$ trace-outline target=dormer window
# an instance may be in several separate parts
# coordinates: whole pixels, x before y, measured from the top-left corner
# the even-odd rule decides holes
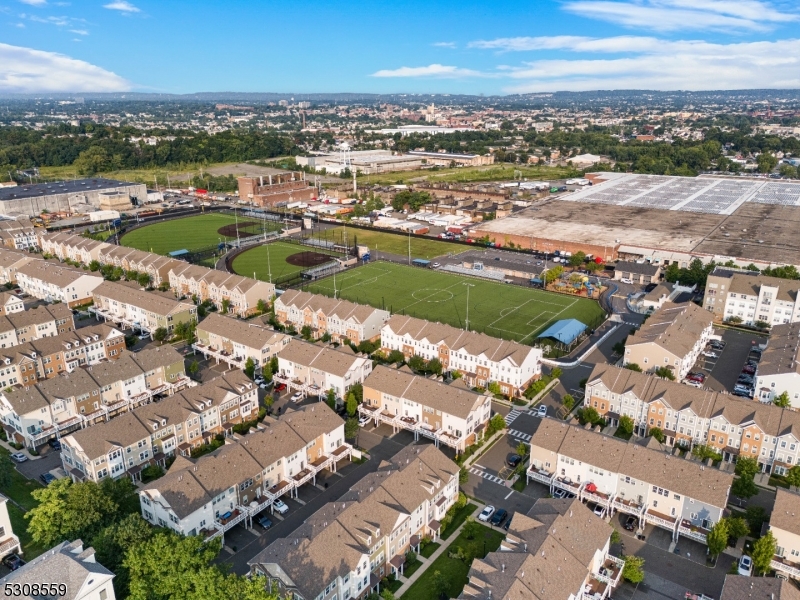
[[[153,423],[153,429],[156,430],[158,429],[158,423]]]

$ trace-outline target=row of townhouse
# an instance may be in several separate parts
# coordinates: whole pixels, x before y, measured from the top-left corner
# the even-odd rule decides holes
[[[0,315],[4,315],[22,312],[26,309],[23,300],[14,294],[9,292],[0,292]]]
[[[243,317],[254,314],[258,309],[258,302],[262,300],[269,304],[275,294],[275,286],[270,283],[188,263],[153,253],[96,241],[73,235],[48,233],[40,236],[39,242],[42,250],[63,260],[67,258],[87,265],[93,261],[122,268],[127,271],[135,271],[148,274],[154,287],[167,283],[177,296],[196,297],[199,302],[209,300],[221,311],[224,305],[231,312]]]
[[[800,282],[793,280],[767,276],[754,272],[717,267],[708,275],[703,303],[703,307],[712,312],[718,320],[740,319],[742,323],[751,325],[759,321],[766,323],[771,326],[800,321]]]
[[[275,500],[286,494],[296,495],[298,488],[308,482],[315,484],[317,473],[324,469],[335,471],[338,462],[351,456],[352,447],[344,442],[344,421],[322,402],[287,411],[280,419],[267,418],[257,426],[257,430],[227,443],[217,450],[197,459],[178,456],[165,475],[139,490],[142,515],[151,524],[170,528],[184,535],[201,535],[208,539],[224,536],[225,531],[243,521],[249,521],[258,513],[272,506]]]
[[[377,424],[384,423],[392,426],[393,431],[404,429],[413,432],[416,441],[423,437],[432,439],[437,447],[441,444],[454,448],[458,454],[479,440],[491,415],[491,395],[473,392],[461,379],[449,385],[436,380],[416,375],[405,366],[398,369],[385,366],[378,366],[365,380],[363,386],[363,402],[358,409],[360,414],[369,418]]]
[[[515,513],[508,527],[508,532],[498,551],[489,553],[486,557],[472,562],[468,580],[458,600],[486,600],[490,598],[528,598],[542,600],[605,600],[620,582],[624,561],[610,553],[610,541],[614,528],[577,499],[538,499],[527,514]]]
[[[0,243],[4,247],[19,250],[27,250],[38,246],[36,230],[29,217],[25,216],[19,216],[12,219],[3,218],[0,222]]]
[[[446,372],[458,371],[470,386],[487,388],[490,383],[498,383],[503,394],[510,396],[520,396],[530,384],[541,376],[542,349],[523,345],[513,341],[506,341],[483,334],[411,317],[394,315],[386,322],[381,331],[381,346],[384,351],[400,350],[407,358],[416,355],[428,360],[438,359]]]
[[[363,384],[368,375],[372,372],[372,361],[368,356],[354,353],[350,347],[339,349],[310,343],[296,339],[292,339],[278,354],[278,372],[273,376],[277,382],[284,383],[291,389],[296,389],[304,395],[321,395],[332,389],[336,393],[336,398],[345,399],[348,390],[357,384]]]
[[[713,334],[713,315],[693,303],[674,304],[668,303],[656,311],[626,340],[623,365],[636,364],[648,373],[663,367],[669,368],[679,381],[683,380],[688,374]]]
[[[789,491],[778,487],[773,509],[770,515],[769,528],[776,540],[776,552],[770,566],[777,571],[795,579],[800,579],[800,495],[795,491]]]
[[[708,531],[723,517],[734,475],[709,467],[695,461],[678,457],[665,452],[662,446],[651,437],[633,443],[551,419],[542,419],[530,441],[530,461],[527,473],[528,481],[534,480],[549,486],[551,493],[558,488],[574,494],[582,501],[590,500],[603,507],[609,516],[618,511],[636,517],[641,530],[648,523],[670,531],[675,542],[681,535],[705,543]]]
[[[217,313],[210,313],[197,326],[197,340],[192,347],[194,352],[200,352],[205,358],[214,358],[218,364],[222,361],[233,368],[244,369],[248,359],[252,359],[257,367],[263,367],[291,341],[291,337],[254,322],[250,323]]]
[[[776,397],[786,392],[793,408],[800,408],[800,361],[800,322],[772,326],[767,343],[757,367],[755,382],[755,400],[766,403],[772,403]]]
[[[17,273],[20,268],[31,262],[41,260],[38,256],[27,253],[0,248],[0,284],[17,284]]]
[[[18,312],[4,314],[0,316],[0,348],[8,348],[43,338],[62,335],[75,329],[74,318],[72,312],[66,304],[59,303],[57,304],[45,305]]]
[[[39,260],[28,263],[17,270],[17,283],[21,290],[33,297],[51,302],[62,302],[71,307],[89,304],[92,300],[92,291],[103,282],[103,278],[98,274],[71,267],[65,266],[55,261],[45,260]]]
[[[105,361],[48,379],[40,380],[33,385],[0,392],[0,418],[9,438],[32,448],[37,448],[53,438],[59,438],[69,432],[106,420],[152,401],[156,395],[170,394],[190,384],[185,372],[183,357],[172,346],[163,346],[132,353],[124,351],[117,361]]]
[[[690,447],[699,444],[708,445],[723,456],[724,461],[733,462],[740,454],[757,459],[763,471],[784,474],[789,468],[800,463],[800,413],[768,404],[743,399],[727,394],[698,389],[667,380],[608,365],[597,365],[587,380],[584,405],[593,407],[612,424],[617,425],[622,415],[632,418],[637,436],[644,436],[655,427],[664,433],[667,446],[680,445]]]
[[[156,403],[146,404],[112,420],[81,429],[63,437],[61,455],[63,465],[74,481],[89,480],[97,482],[107,477],[117,478],[126,475],[135,480],[140,478],[141,470],[150,465],[164,465],[167,458],[178,455],[189,455],[192,449],[210,441],[215,435],[231,433],[235,424],[255,419],[258,413],[258,397],[256,385],[240,371],[232,371],[202,384],[176,393]]]
[[[266,577],[268,586],[275,586],[280,594],[300,600],[347,600],[361,598],[380,589],[381,579],[393,573],[402,574],[407,552],[412,549],[418,552],[422,537],[437,538],[445,514],[458,498],[458,466],[432,445],[412,445],[402,450],[373,473],[367,475],[335,502],[327,504],[311,516],[289,536],[275,540],[249,562],[251,575]]]
[[[94,305],[89,309],[97,318],[117,323],[124,329],[129,328],[153,334],[159,327],[171,332],[178,323],[197,321],[197,308],[193,303],[181,301],[158,293],[145,291],[134,285],[108,281],[104,281],[93,290]]]
[[[0,493],[0,559],[12,553],[22,554],[22,549],[19,538],[14,533],[7,506],[8,498]]]
[[[309,327],[313,338],[318,339],[327,333],[333,341],[340,342],[346,339],[357,345],[363,341],[372,341],[380,338],[382,326],[390,319],[390,312],[343,300],[296,290],[287,290],[275,300],[275,314],[277,321],[286,326],[293,326],[296,331],[301,331],[305,326]]]
[[[65,373],[69,373],[82,366],[97,364],[102,361],[115,360],[119,358],[125,349],[125,339],[122,333],[107,325],[99,324],[64,333],[54,337],[45,337],[13,347],[0,349],[0,388],[4,389],[15,385],[30,386],[43,379],[50,379]]]

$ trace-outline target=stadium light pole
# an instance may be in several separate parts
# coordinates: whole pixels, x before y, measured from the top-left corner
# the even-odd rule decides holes
[[[467,282],[462,282],[462,286],[463,285],[467,286],[467,290],[466,313],[465,321],[466,325],[466,330],[469,331],[469,289],[475,285]]]

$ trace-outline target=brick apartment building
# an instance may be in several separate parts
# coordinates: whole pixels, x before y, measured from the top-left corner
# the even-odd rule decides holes
[[[280,203],[314,200],[317,196],[317,190],[305,178],[305,174],[300,172],[293,172],[274,175],[255,177],[238,177],[239,198],[243,200],[252,200],[256,206],[274,206]]]

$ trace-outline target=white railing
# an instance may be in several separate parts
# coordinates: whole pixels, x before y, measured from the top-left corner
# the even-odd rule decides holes
[[[705,544],[707,543],[707,535],[701,532],[693,530],[689,528],[683,526],[679,526],[678,533],[683,536],[690,538]]]
[[[792,566],[778,560],[773,559],[770,564],[771,568],[777,571],[780,571],[789,575],[795,578],[800,578],[800,568]]]
[[[529,468],[527,472],[527,476],[529,480],[534,480],[549,486],[551,485],[553,480],[554,474],[550,474],[545,471],[533,468]]]
[[[18,536],[12,534],[11,536],[0,545],[0,556],[3,556],[11,552],[15,548],[21,548]]]
[[[671,531],[674,531],[676,526],[676,522],[667,520],[657,516],[655,516],[645,511],[644,516],[645,521],[662,527]]]
[[[612,503],[612,505],[617,511],[632,515],[641,516],[644,509],[644,505],[640,505],[631,503],[626,503],[622,501],[625,500],[619,497],[615,497]]]

